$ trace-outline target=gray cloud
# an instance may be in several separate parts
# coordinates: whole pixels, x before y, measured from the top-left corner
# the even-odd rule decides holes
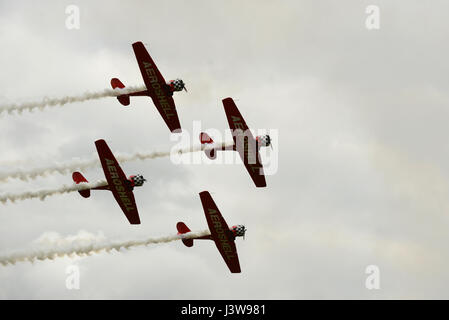
[[[449,150],[446,142],[448,83],[446,2],[437,0],[425,6],[421,2],[361,1],[296,1],[219,2],[197,1],[163,3],[152,1],[129,3],[80,1],[81,30],[65,29],[65,4],[43,1],[31,11],[24,3],[5,1],[1,2],[0,63],[2,70],[0,104],[33,101],[45,95],[57,97],[108,88],[111,77],[119,77],[127,86],[143,85],[130,43],[143,41],[166,78],[183,78],[190,92],[175,95],[182,126],[190,132],[193,120],[202,120],[202,128],[228,128],[221,99],[231,95],[251,128],[279,129],[279,171],[267,179],[267,189],[255,189],[242,165],[174,165],[166,159],[122,164],[126,174],[143,173],[150,182],[135,192],[143,225],[130,226],[108,192],[96,192],[89,200],[72,193],[44,201],[32,200],[0,207],[0,253],[27,247],[33,240],[52,230],[64,236],[80,231],[101,232],[110,240],[155,237],[174,233],[176,222],[183,221],[196,231],[207,227],[197,192],[209,190],[229,224],[244,223],[248,228],[246,240],[237,242],[243,273],[231,276],[212,242],[198,242],[190,249],[177,242],[108,255],[22,264],[0,269],[0,298],[45,298],[262,299],[341,298],[447,298],[447,251]],[[139,150],[170,150],[169,132],[148,97],[134,97],[130,107],[123,107],[113,98],[87,102],[38,113],[0,118],[0,161],[9,171],[30,161],[37,166],[93,156],[95,139],[104,138],[114,152],[132,153]],[[69,183],[72,177],[57,175],[26,182],[14,180],[0,186],[0,193],[53,187]],[[381,11],[381,29],[369,32],[364,26],[366,5],[378,4]],[[72,264],[81,266],[81,289],[69,291],[65,286],[65,267]],[[381,290],[365,289],[365,267],[371,264],[380,266]],[[85,174],[92,181],[103,178],[101,168],[91,168]]]

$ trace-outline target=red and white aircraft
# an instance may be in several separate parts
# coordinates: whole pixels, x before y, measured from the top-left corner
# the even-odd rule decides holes
[[[128,220],[130,224],[140,224],[140,220],[133,192],[133,188],[142,186],[146,180],[144,179],[142,175],[133,175],[127,178],[108,146],[104,140],[97,140],[95,143],[102,167],[107,181],[107,185],[78,191],[84,198],[90,197],[90,190],[110,190]],[[88,182],[80,172],[74,172],[72,175],[73,181],[77,184]]]
[[[245,237],[246,227],[242,225],[237,225],[229,228],[226,222],[222,216],[211,196],[209,192],[204,191],[199,194],[203,207],[208,225],[211,234],[204,236],[195,238],[181,239],[185,246],[192,247],[194,239],[200,240],[205,239],[213,240],[228,267],[232,273],[240,273],[241,271],[235,243],[236,237]],[[178,222],[176,226],[179,234],[183,235],[192,231],[182,222]]]
[[[170,130],[180,132],[181,128],[175,104],[172,96],[175,91],[187,90],[184,83],[181,79],[171,80],[166,82],[142,42],[137,42],[132,44],[133,49],[147,90],[129,93],[117,96],[118,101],[123,105],[126,106],[130,104],[130,96],[148,96],[152,98],[154,104]],[[111,85],[113,89],[119,88],[121,89],[125,88],[124,84],[117,78],[113,78],[111,81]]]
[[[225,150],[237,151],[253,181],[257,187],[266,187],[266,182],[263,169],[263,166],[260,160],[259,151],[261,147],[271,146],[271,139],[269,135],[257,136],[255,140],[245,121],[234,102],[232,98],[227,98],[222,100],[229,125],[233,136],[234,144],[230,146],[220,145],[215,144],[211,137],[206,133],[202,132],[200,135],[200,140],[201,144],[211,144],[212,146],[204,150],[208,158],[212,159],[216,159],[216,151],[227,151]]]

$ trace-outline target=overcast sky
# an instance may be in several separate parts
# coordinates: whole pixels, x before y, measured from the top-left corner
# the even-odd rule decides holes
[[[255,188],[243,165],[175,165],[168,158],[123,163],[126,174],[142,173],[149,182],[134,191],[143,224],[130,227],[110,193],[99,191],[86,200],[76,193],[0,205],[0,254],[24,250],[41,236],[55,231],[63,237],[84,231],[114,240],[127,240],[176,234],[176,222],[183,221],[193,230],[204,230],[207,226],[198,193],[208,189],[229,225],[245,224],[248,229],[246,240],[236,239],[242,274],[230,274],[212,241],[199,241],[190,249],[178,241],[120,252],[0,267],[0,299],[32,298],[86,299],[305,299],[448,298],[449,236],[449,143],[448,136],[449,102],[447,1],[417,1],[355,0],[340,2],[328,0],[310,1],[40,1],[38,6],[22,1],[0,0],[0,104],[16,103],[108,89],[111,77],[119,77],[125,85],[143,85],[131,44],[142,40],[166,79],[183,78],[189,91],[175,94],[179,118],[186,135],[192,132],[194,121],[201,121],[202,130],[228,128],[221,100],[233,96],[249,127],[278,133],[273,152],[264,154],[264,163],[277,164],[278,172],[267,177],[267,188]],[[6,172],[95,156],[94,140],[105,138],[113,152],[168,151],[176,143],[149,98],[134,97],[129,107],[123,107],[113,97],[20,115],[0,116],[0,172]],[[27,182],[15,180],[0,184],[0,194],[57,187],[71,183],[71,176],[57,174]],[[380,290],[369,290],[365,287],[366,267],[375,264],[380,269]],[[80,29],[69,30],[66,26],[66,6],[73,4],[80,9]],[[67,266],[80,266],[80,290],[66,289]],[[369,4],[380,8],[380,29],[368,30],[365,24]],[[83,172],[89,181],[104,178],[99,167]],[[193,136],[190,143],[197,144],[197,136]]]

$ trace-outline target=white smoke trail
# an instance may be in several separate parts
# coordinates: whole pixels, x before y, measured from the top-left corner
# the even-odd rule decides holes
[[[19,179],[25,181],[33,180],[39,177],[45,177],[54,173],[67,174],[71,173],[76,170],[82,170],[98,166],[100,162],[99,162],[98,158],[95,158],[83,160],[79,159],[74,160],[63,163],[56,163],[49,166],[44,167],[40,167],[28,169],[20,169],[13,171],[0,173],[0,182],[6,182],[11,179]]]
[[[58,163],[45,167],[29,169],[23,169],[4,173],[0,173],[0,182],[5,182],[11,179],[19,179],[25,181],[32,180],[41,177],[45,177],[52,174],[57,173],[64,175],[69,174],[76,170],[85,170],[99,166],[100,162],[98,158],[93,158],[84,160],[80,159],[73,160],[65,163]],[[204,145],[181,149],[168,152],[137,152],[133,154],[119,154],[115,157],[119,163],[138,160],[155,159],[157,158],[168,157],[173,153],[183,154],[187,153],[201,151],[208,147]]]
[[[120,252],[121,249],[128,249],[139,246],[146,246],[151,244],[166,243],[179,240],[184,238],[187,239],[210,235],[209,231],[192,232],[182,235],[174,235],[156,238],[149,238],[141,240],[115,241],[107,241],[103,234],[96,235],[81,230],[76,236],[61,237],[58,233],[49,233],[42,235],[34,244],[36,248],[31,248],[23,252],[19,252],[6,255],[0,256],[0,264],[5,266],[9,264],[14,264],[18,262],[33,262],[37,260],[53,260],[59,257],[70,256],[68,257],[90,255],[105,252],[109,253],[113,250]]]
[[[103,91],[93,92],[86,92],[82,94],[75,96],[67,96],[59,98],[50,98],[44,97],[41,101],[27,102],[16,104],[17,103],[10,104],[0,105],[0,115],[5,114],[3,113],[13,114],[13,111],[20,115],[23,111],[27,111],[31,112],[36,109],[42,111],[47,107],[63,106],[70,103],[81,102],[98,99],[106,97],[113,97],[138,91],[146,90],[146,86],[142,86],[138,87],[130,87],[122,89],[104,89]]]
[[[12,202],[30,199],[37,198],[43,201],[46,197],[61,194],[82,190],[103,186],[107,185],[107,181],[99,181],[95,183],[85,183],[77,185],[74,184],[69,186],[65,185],[59,188],[53,189],[47,189],[35,191],[27,191],[22,193],[16,194],[6,194],[0,195],[0,200],[4,205],[8,200]]]

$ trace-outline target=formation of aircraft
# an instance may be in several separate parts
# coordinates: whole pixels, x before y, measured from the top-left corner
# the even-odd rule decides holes
[[[130,96],[147,96],[151,97],[157,109],[171,132],[181,132],[181,127],[176,108],[175,103],[172,96],[174,92],[178,92],[184,90],[188,92],[182,79],[169,80],[167,83],[142,42],[134,42],[132,46],[147,90],[129,93],[117,96],[118,101],[124,106],[128,106],[130,103]],[[110,80],[113,89],[119,88],[124,90],[125,86],[117,77]]]
[[[200,140],[201,144],[206,144],[211,146],[204,151],[208,158],[215,159],[217,151],[237,151],[256,187],[266,187],[266,182],[262,164],[260,158],[259,151],[261,147],[272,147],[270,135],[266,135],[258,136],[254,138],[245,121],[232,98],[229,97],[222,100],[224,108],[230,128],[232,132],[234,143],[232,146],[220,144],[220,145],[215,144],[212,138],[206,133],[200,133]]]
[[[272,147],[270,135],[266,135],[254,137],[232,98],[226,98],[222,100],[229,125],[233,135],[234,144],[230,146],[217,145],[208,134],[203,132],[200,135],[200,143],[209,147],[204,151],[210,159],[215,159],[217,151],[224,151],[228,150],[237,151],[256,187],[266,187],[266,181],[259,153],[260,147]],[[184,83],[181,79],[171,80],[166,82],[142,42],[135,42],[132,46],[147,90],[122,94],[117,96],[118,101],[125,106],[130,105],[130,96],[147,96],[151,97],[155,105],[171,132],[180,132],[181,128],[172,93],[184,90],[187,91]],[[195,240],[213,240],[215,244],[231,273],[240,273],[241,269],[235,244],[236,237],[245,237],[246,229],[244,225],[236,225],[229,228],[226,222],[208,191],[204,191],[199,194],[209,229],[210,235],[193,238],[184,237],[192,231],[182,222],[178,222],[176,226],[183,243],[188,247],[192,247]],[[91,190],[110,190],[130,224],[141,224],[133,192],[134,187],[141,187],[146,180],[140,175],[132,175],[127,178],[113,154],[104,140],[97,140],[95,143],[107,184],[77,191],[85,198],[90,197]],[[73,172],[72,177],[76,184],[88,183],[87,179],[79,172]],[[126,87],[118,78],[113,78],[110,83],[113,89]]]

